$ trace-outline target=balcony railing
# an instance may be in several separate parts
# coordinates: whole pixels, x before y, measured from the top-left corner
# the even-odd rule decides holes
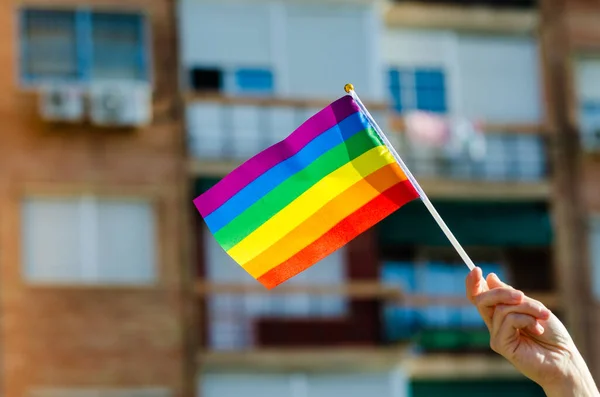
[[[427,179],[448,179],[460,181],[516,182],[527,183],[545,181],[549,170],[547,158],[546,138],[540,125],[515,124],[485,124],[481,127],[484,133],[485,145],[485,155],[478,159],[474,158],[463,152],[456,153],[443,149],[433,149],[425,147],[419,147],[411,143],[403,132],[405,128],[403,118],[393,115],[391,119],[392,139],[400,154],[415,176]]]
[[[468,316],[470,322],[460,327],[424,327],[420,329],[411,329],[407,339],[398,339],[394,342],[416,342],[424,347],[440,345],[439,338],[454,338],[448,345],[456,347],[464,340],[478,336],[477,347],[487,349],[487,332],[475,309],[465,297],[456,295],[406,294],[396,286],[386,285],[375,282],[354,282],[342,285],[282,285],[273,290],[267,290],[259,284],[219,284],[199,282],[196,287],[196,292],[204,306],[205,316],[203,320],[205,339],[203,350],[217,352],[258,351],[272,348],[351,347],[362,346],[381,347],[389,343],[382,334],[373,335],[374,330],[383,334],[385,325],[408,329],[414,324],[403,320],[402,314],[390,317],[389,310],[402,310],[440,311],[453,309]],[[359,305],[362,311],[369,307],[375,310],[384,310],[384,314],[377,312],[368,323],[355,316],[352,305]],[[552,309],[557,304],[555,295],[530,293],[529,295],[543,302]]]
[[[191,154],[195,160],[242,162],[268,147],[285,138],[305,121],[334,100],[301,100],[277,98],[231,97],[205,95],[191,97],[188,101],[187,115],[188,141]],[[386,105],[380,103],[366,104],[377,120],[385,120]]]
[[[408,144],[398,144],[400,154],[409,168],[417,177],[433,179],[446,179],[470,181],[507,182],[536,182],[545,180],[548,173],[544,142],[542,137],[531,135],[524,135],[491,133],[486,135],[486,155],[479,159],[474,159],[467,155],[461,154],[455,155],[443,152],[412,147]]]
[[[310,117],[327,105],[329,101],[211,96],[195,96],[188,101],[187,120],[189,150],[192,158],[194,172],[224,174],[240,163],[284,138]],[[548,173],[545,138],[539,125],[485,125],[487,153],[481,160],[474,160],[464,154],[452,155],[445,152],[412,147],[405,139],[402,133],[402,120],[391,115],[386,109],[385,104],[367,104],[374,117],[386,132],[413,173],[419,178],[433,180],[505,182],[519,182],[528,183],[545,181]],[[210,171],[216,162],[226,164],[215,171]]]

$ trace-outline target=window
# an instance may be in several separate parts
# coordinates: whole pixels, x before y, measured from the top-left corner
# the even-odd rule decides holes
[[[405,261],[386,260],[383,264],[380,275],[382,282],[387,285],[397,287],[409,294],[429,296],[460,297],[464,296],[464,286],[465,268],[462,263],[456,263],[456,254],[444,248],[438,251],[429,249],[425,250],[421,260]],[[473,306],[458,307],[450,305],[445,305],[418,307],[401,307],[392,304],[384,306],[384,325],[386,339],[392,341],[405,340],[415,335],[420,329],[433,328],[477,328],[483,324],[477,311]],[[495,250],[484,251],[480,259],[488,258],[491,260],[477,260],[477,265],[481,267],[485,275],[494,272],[502,279],[506,280],[506,269],[501,260],[491,259],[500,256]]]
[[[390,68],[388,76],[388,83],[390,95],[394,110],[401,112],[412,110],[416,110],[429,111],[439,113],[445,113],[447,110],[445,80],[445,75],[443,71],[438,69],[404,69]]]
[[[235,73],[236,87],[236,91],[251,93],[271,93],[273,90],[273,77],[271,71],[263,69],[244,69],[237,69]]]
[[[284,297],[259,294],[232,294],[220,293],[208,295],[206,329],[208,345],[214,350],[232,350],[248,348],[254,346],[256,334],[252,331],[256,320],[270,317],[283,318],[311,318],[318,317],[328,319],[345,317],[349,311],[347,298],[339,295],[325,296],[312,296],[306,293],[291,294]],[[216,241],[206,226],[203,226],[203,251],[206,267],[206,279],[214,283],[245,283],[256,284],[256,280],[252,277],[229,256]],[[287,282],[290,285],[336,285],[346,282],[345,265],[345,249],[341,248]]]
[[[576,60],[575,65],[575,72],[579,112],[579,121],[583,143],[587,149],[596,150],[600,147],[600,59],[596,56],[592,57],[583,57]]]
[[[144,19],[141,14],[129,13],[112,13],[100,12],[26,9],[21,14],[21,80],[26,83],[60,80],[78,82],[87,82],[93,79],[130,79],[145,80],[149,79],[147,56],[147,45]]]
[[[269,69],[263,68],[222,68],[200,67],[195,67],[190,69],[190,85],[193,90],[199,92],[224,92],[232,94],[244,94],[248,95],[274,94],[274,81],[273,74]]]
[[[56,283],[121,284],[150,284],[156,281],[155,234],[155,223],[153,207],[149,201],[135,200],[100,199],[85,196],[69,198],[29,198],[24,201],[22,218],[23,264],[26,279],[33,282]]]
[[[596,299],[600,301],[600,216],[594,216],[590,221],[590,248],[591,252],[590,256],[591,260],[592,288],[593,293]]]
[[[580,122],[582,138],[583,142],[587,147],[594,148],[600,147],[600,100],[584,100],[580,105]]]
[[[192,68],[191,73],[191,85],[194,90],[199,91],[211,91],[218,92],[222,90],[223,86],[223,78],[221,69],[205,68]]]

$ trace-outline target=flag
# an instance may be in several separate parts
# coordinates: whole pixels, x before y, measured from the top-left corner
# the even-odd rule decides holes
[[[270,289],[291,278],[340,248],[408,202],[420,196],[353,98],[347,94],[315,114],[286,138],[256,155],[234,170],[206,192],[195,199],[194,203],[217,242],[234,260],[263,285]]]

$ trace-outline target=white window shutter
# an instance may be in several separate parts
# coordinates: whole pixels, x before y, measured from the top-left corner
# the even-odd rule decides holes
[[[154,209],[151,203],[147,201],[137,200],[126,201],[120,200],[99,200],[97,204],[97,255],[98,261],[97,278],[100,283],[117,283],[148,284],[156,281],[156,245]]]
[[[80,210],[79,201],[75,199],[60,200],[29,198],[23,203],[22,212],[22,251],[25,276],[27,280],[35,282],[80,282],[82,278],[80,262],[81,255]]]

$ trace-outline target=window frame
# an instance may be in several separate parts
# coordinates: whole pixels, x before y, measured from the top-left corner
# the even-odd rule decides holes
[[[135,80],[154,85],[154,79],[153,48],[151,26],[151,16],[147,11],[140,9],[110,8],[71,7],[44,5],[21,5],[17,10],[17,43],[16,47],[17,55],[16,75],[19,86],[24,89],[33,89],[46,84],[68,84],[84,86],[90,85],[94,80],[91,74],[93,59],[93,31],[92,18],[95,13],[106,14],[124,14],[133,15],[140,19],[137,27],[141,42],[138,47],[136,63],[142,73],[143,77]],[[74,12],[75,21],[75,33],[77,78],[61,78],[32,76],[25,71],[25,56],[28,43],[25,29],[26,25],[25,19],[27,11],[53,12],[58,11]]]
[[[163,225],[163,221],[160,196],[153,189],[142,189],[130,191],[126,189],[104,189],[100,190],[72,189],[67,187],[49,188],[45,187],[37,188],[26,187],[18,197],[16,202],[18,234],[18,243],[17,250],[20,277],[23,283],[30,287],[57,288],[110,289],[134,289],[138,290],[155,289],[164,284],[164,269],[165,257]],[[144,201],[150,206],[153,219],[154,230],[152,231],[154,252],[153,275],[151,281],[133,282],[113,282],[100,279],[89,279],[82,276],[76,281],[59,280],[55,281],[34,280],[28,277],[24,255],[25,243],[24,235],[25,229],[23,214],[25,207],[25,202],[29,199],[66,200],[73,199],[79,202],[86,197],[95,200],[117,200],[122,202],[133,201]],[[80,269],[85,268],[84,264],[80,264]]]

